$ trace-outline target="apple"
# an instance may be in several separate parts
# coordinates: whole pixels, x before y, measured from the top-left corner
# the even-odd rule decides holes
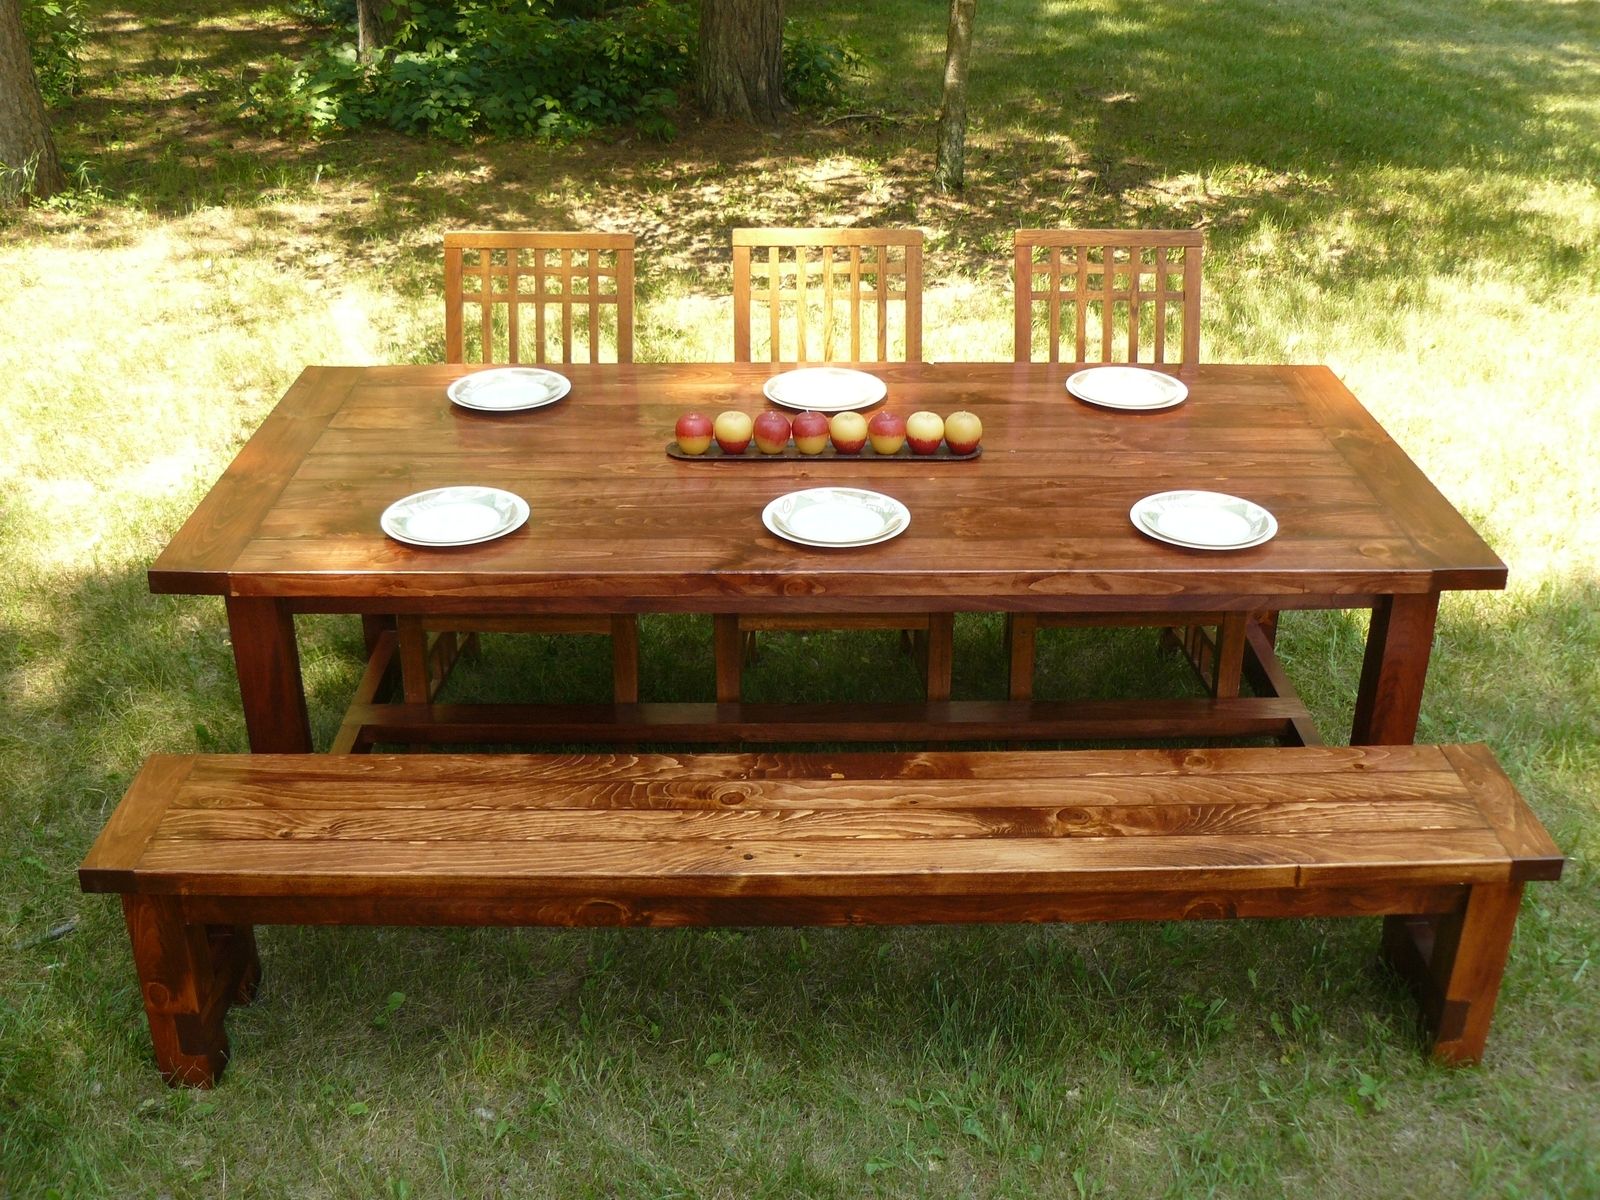
[[[886,410],[881,410],[872,417],[868,423],[868,432],[873,450],[880,455],[894,455],[906,442],[906,421],[897,414]]]
[[[945,421],[944,427],[945,439],[952,454],[970,454],[976,449],[981,439],[983,429],[981,421],[976,415],[966,411],[958,411],[950,415]]]
[[[709,417],[697,412],[689,412],[680,417],[675,425],[675,436],[679,449],[686,454],[698,455],[703,453],[708,449],[712,439],[713,426]]]
[[[753,424],[754,437],[757,448],[761,453],[769,455],[782,453],[787,446],[792,428],[789,419],[782,414],[772,410],[765,410],[756,417]]]
[[[836,451],[842,455],[858,455],[866,443],[868,434],[868,422],[859,412],[847,411],[834,415],[829,424],[830,436]]]
[[[792,423],[792,430],[797,450],[803,455],[819,455],[828,444],[830,429],[828,418],[820,413],[812,411],[804,411],[797,414]]]
[[[906,432],[907,440],[914,454],[923,455],[930,455],[936,452],[945,432],[943,419],[937,414],[930,411],[924,410],[912,413],[906,420]]]
[[[753,431],[752,419],[745,413],[733,409],[719,414],[715,420],[713,427],[713,434],[719,446],[726,455],[741,455],[750,443]]]

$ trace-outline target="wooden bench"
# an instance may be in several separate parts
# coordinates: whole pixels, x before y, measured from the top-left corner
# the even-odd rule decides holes
[[[229,1055],[222,1021],[230,1004],[250,1001],[260,975],[253,924],[655,926],[1084,921],[1385,915],[1384,954],[1416,987],[1440,1059],[1473,1062],[1481,1056],[1525,880],[1558,878],[1564,858],[1483,746],[875,754],[158,756],[143,769],[79,869],[84,891],[121,893],[158,1065],[170,1083],[213,1084]]]

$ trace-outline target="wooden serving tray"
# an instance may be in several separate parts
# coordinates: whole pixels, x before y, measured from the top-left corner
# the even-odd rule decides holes
[[[875,452],[869,443],[856,454],[840,454],[831,444],[815,455],[801,454],[792,442],[777,454],[762,454],[752,442],[741,455],[727,455],[714,441],[706,451],[700,454],[690,454],[682,450],[675,440],[667,444],[666,451],[669,457],[686,461],[814,461],[825,460],[864,461],[868,460],[918,462],[922,463],[968,461],[980,457],[983,449],[981,445],[968,454],[954,454],[943,444],[931,455],[914,455],[909,446],[902,446],[895,454],[885,455]]]

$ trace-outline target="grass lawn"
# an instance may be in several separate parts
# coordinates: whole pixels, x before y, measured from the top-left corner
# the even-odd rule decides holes
[[[984,0],[978,15],[967,193],[949,198],[927,191],[945,23],[935,0],[790,0],[790,13],[850,36],[869,64],[850,111],[769,132],[685,124],[672,144],[617,137],[570,146],[420,143],[377,132],[306,144],[265,137],[228,117],[241,71],[308,38],[282,5],[85,0],[93,21],[85,93],[55,116],[63,156],[84,166],[77,192],[0,227],[0,1196],[1275,1196],[1600,1197],[1600,1009],[1594,998],[1600,833],[1600,375],[1600,7],[1570,0],[1078,0]],[[237,1058],[217,1092],[169,1091],[156,1077],[117,906],[77,892],[74,868],[145,754],[246,747],[220,603],[147,594],[144,569],[302,365],[442,358],[439,233],[450,226],[615,227],[640,235],[639,356],[707,361],[731,356],[727,230],[740,224],[914,224],[929,234],[925,350],[930,358],[1009,358],[1009,232],[1020,225],[1204,225],[1208,237],[1203,354],[1214,361],[1329,362],[1509,563],[1509,590],[1445,598],[1419,739],[1489,742],[1572,859],[1563,883],[1529,890],[1484,1067],[1449,1071],[1423,1061],[1407,997],[1373,967],[1377,922],[730,932],[264,929],[262,1002],[229,1018]],[[861,697],[898,685],[891,642],[772,638],[750,694],[802,687]],[[1327,731],[1347,728],[1363,633],[1358,618],[1332,613],[1287,616],[1283,654]],[[1041,672],[1065,692],[1185,686],[1142,638],[1065,635],[1047,646]],[[313,618],[301,635],[316,730],[325,741],[361,668],[353,621]],[[651,617],[643,628],[647,696],[710,695],[709,628]],[[570,638],[500,647],[487,668],[578,696],[605,686],[605,647]],[[958,626],[957,694],[997,695],[997,624],[973,617]]]

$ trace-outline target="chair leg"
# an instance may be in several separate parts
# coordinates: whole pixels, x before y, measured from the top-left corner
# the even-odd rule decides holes
[[[736,703],[740,700],[743,646],[737,614],[718,614],[713,617],[713,643],[716,677],[716,697],[718,703]]]
[[[953,665],[953,639],[954,617],[953,613],[931,613],[928,618],[928,628],[922,636],[925,659],[926,698],[930,701],[947,701],[951,697]]]
[[[611,636],[613,663],[613,701],[618,704],[633,704],[638,702],[638,683],[639,651],[637,618],[627,614],[611,616]]]
[[[1249,618],[1247,613],[1231,612],[1226,614],[1218,628],[1213,661],[1212,694],[1218,698],[1230,698],[1239,696],[1242,678],[1246,628]]]
[[[1008,693],[1011,700],[1027,700],[1032,698],[1038,618],[1031,614],[1014,613],[1007,614],[1006,641],[1008,664]]]
[[[413,616],[399,616],[396,621],[403,696],[406,703],[427,704],[430,698],[430,667],[428,659],[427,635],[420,618]]]

